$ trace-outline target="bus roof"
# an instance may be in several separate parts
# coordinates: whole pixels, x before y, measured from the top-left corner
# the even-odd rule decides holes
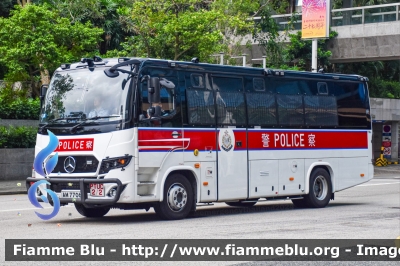
[[[358,81],[368,81],[368,78],[358,75],[352,74],[326,73],[290,70],[270,69],[266,69],[254,67],[248,67],[213,64],[182,61],[177,61],[160,59],[128,57],[126,58],[107,58],[103,59],[99,57],[94,57],[93,59],[89,58],[82,58],[80,62],[69,64],[62,64],[56,71],[70,70],[87,68],[91,61],[93,67],[97,68],[102,67],[111,67],[125,61],[132,60],[136,60],[141,62],[141,67],[147,66],[150,67],[166,67],[191,70],[196,71],[206,71],[230,73],[254,75],[275,76],[280,76],[304,78],[329,79],[341,80]]]

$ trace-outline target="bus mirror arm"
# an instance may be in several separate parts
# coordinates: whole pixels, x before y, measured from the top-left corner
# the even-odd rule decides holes
[[[144,75],[141,80],[141,84],[142,83],[145,81],[149,80],[150,78],[150,76],[148,75]]]
[[[155,117],[145,118],[142,114],[139,120],[142,123],[146,123],[149,127],[151,126],[151,122],[157,121],[157,122],[161,121],[161,118],[159,117]]]
[[[159,118],[161,115],[161,106],[157,106],[159,105],[152,107],[151,107],[147,109],[147,113],[150,118]]]

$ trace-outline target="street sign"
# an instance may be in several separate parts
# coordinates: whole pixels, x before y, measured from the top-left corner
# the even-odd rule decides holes
[[[385,147],[383,153],[383,155],[391,155],[391,147]]]
[[[383,147],[391,147],[391,142],[389,141],[383,141],[382,144]]]

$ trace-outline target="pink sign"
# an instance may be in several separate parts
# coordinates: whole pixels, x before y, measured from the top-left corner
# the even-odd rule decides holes
[[[329,37],[329,28],[330,6],[330,0],[302,0],[302,38],[325,38]]]

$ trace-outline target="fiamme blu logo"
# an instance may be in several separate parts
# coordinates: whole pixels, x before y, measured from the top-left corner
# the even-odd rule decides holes
[[[51,155],[56,149],[58,146],[59,140],[53,133],[48,130],[48,135],[50,140],[48,145],[39,152],[35,158],[33,167],[36,172],[42,176],[48,177],[48,176],[54,169],[58,161],[58,153],[55,153],[52,157]],[[58,214],[60,207],[60,201],[58,197],[55,192],[47,188],[42,190],[47,192],[47,198],[42,192],[41,198],[44,203],[49,203],[49,196],[53,203],[53,211],[49,214],[42,214],[35,211],[36,215],[40,218],[44,220],[48,220],[54,217]],[[40,185],[51,185],[47,180],[41,180],[36,182],[29,188],[28,193],[28,197],[30,201],[34,206],[40,208],[44,208],[38,201],[36,196],[36,192]]]

